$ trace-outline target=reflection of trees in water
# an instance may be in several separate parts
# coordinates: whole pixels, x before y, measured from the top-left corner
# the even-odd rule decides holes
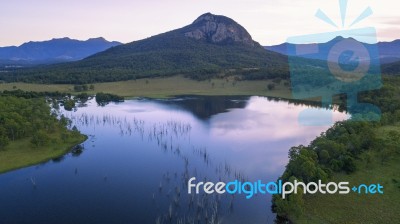
[[[164,172],[157,190],[152,194],[153,202],[157,209],[158,215],[155,220],[156,223],[222,223],[223,216],[233,212],[234,196],[229,194],[220,195],[218,194],[205,194],[203,191],[198,194],[187,194],[188,190],[188,180],[192,177],[196,177],[196,182],[207,182],[213,179],[219,181],[231,181],[233,178],[243,182],[247,180],[242,173],[231,166],[226,161],[222,162],[212,159],[206,147],[196,147],[190,143],[190,135],[192,127],[189,123],[173,120],[163,122],[147,123],[136,118],[129,119],[126,117],[120,117],[108,114],[100,116],[92,115],[84,113],[80,114],[71,113],[66,116],[72,121],[72,125],[79,127],[92,127],[94,131],[97,127],[110,128],[116,128],[121,136],[139,136],[141,140],[156,144],[162,152],[172,154],[181,160],[184,168],[178,172],[172,172],[168,171]],[[189,146],[182,146],[185,141]],[[216,173],[207,172],[208,169]],[[199,162],[204,165],[199,167]]]
[[[74,146],[71,151],[72,156],[77,157],[82,154],[82,153],[84,150],[84,146],[83,144],[79,144],[75,146]]]
[[[253,97],[237,96],[188,96],[174,99],[162,100],[157,100],[159,103],[177,107],[188,111],[196,117],[202,120],[207,120],[212,116],[218,114],[226,112],[232,109],[241,109],[247,106],[249,101]],[[346,110],[343,107],[338,105],[322,105],[321,102],[309,100],[303,100],[297,99],[293,100],[271,97],[261,97],[269,101],[278,102],[286,102],[290,105],[299,106],[304,106],[314,108],[322,108],[336,110],[342,112]]]
[[[219,181],[228,181],[233,177],[243,182],[245,181],[244,175],[239,171],[231,167],[227,162],[222,163],[212,159],[210,154],[205,147],[196,147],[191,144],[191,152],[194,157],[184,154],[180,149],[179,145],[174,148],[173,143],[165,141],[157,142],[163,151],[172,153],[183,161],[184,167],[180,175],[176,172],[172,174],[168,171],[163,174],[159,187],[158,192],[153,194],[153,198],[154,202],[158,208],[162,206],[164,199],[169,200],[168,211],[159,209],[160,215],[156,218],[156,223],[222,223],[224,215],[233,212],[234,196],[227,194],[222,195],[216,194],[205,194],[203,191],[198,194],[182,194],[181,192],[188,192],[188,180],[192,177],[196,177],[197,181],[201,181],[206,182],[211,180],[211,176],[215,175]],[[204,170],[209,169],[215,171],[215,174],[200,172],[199,169]],[[201,161],[204,167],[196,167],[194,160]],[[160,197],[162,200],[155,200]],[[165,139],[171,139],[167,137]],[[168,149],[168,143],[170,146]]]
[[[92,127],[95,131],[98,126],[105,127],[110,127],[114,128],[119,127],[119,133],[121,136],[128,135],[130,136],[134,134],[140,134],[143,140],[145,130],[144,121],[133,118],[132,122],[128,121],[127,117],[122,118],[109,114],[105,114],[101,116],[90,115],[85,113],[80,114],[70,114],[65,116],[73,122],[69,126],[75,126],[81,127],[83,126],[88,127]]]

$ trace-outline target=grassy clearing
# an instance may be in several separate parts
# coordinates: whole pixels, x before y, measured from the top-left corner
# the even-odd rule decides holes
[[[25,91],[44,92],[46,91],[51,92],[57,92],[55,91],[64,92],[71,92],[73,89],[73,85],[63,85],[43,84],[20,83],[0,83],[0,91],[9,90],[13,90],[20,89]]]
[[[93,94],[97,92],[101,92],[110,93],[125,97],[140,97],[165,98],[180,95],[250,95],[269,96],[285,98],[291,98],[291,93],[289,89],[283,85],[283,80],[281,84],[274,84],[275,88],[272,90],[268,90],[267,86],[273,82],[269,80],[243,81],[237,81],[221,79],[215,79],[204,81],[197,81],[179,76],[172,77],[164,78],[143,79],[124,81],[119,82],[99,83],[94,84],[95,88],[94,91],[88,91],[88,93]],[[26,91],[33,91],[37,92],[52,91],[75,93],[73,89],[73,85],[47,84],[12,83],[2,83],[0,86],[0,91],[7,90],[20,89]]]
[[[12,142],[8,145],[2,150],[0,150],[0,174],[9,171],[33,165],[43,162],[62,156],[74,146],[86,140],[86,136],[82,135],[77,136],[72,136],[65,142],[61,141],[58,136],[51,142],[47,145],[36,148],[31,145],[30,139],[27,138]],[[52,134],[55,136],[60,133],[56,133]]]
[[[398,153],[395,157],[384,163],[379,159],[378,152],[371,152],[372,161],[369,163],[359,161],[358,166],[360,170],[350,175],[342,174],[336,174],[333,179],[334,182],[347,181],[352,185],[367,184],[374,184],[379,183],[384,186],[384,195],[359,195],[352,192],[347,195],[305,195],[305,214],[299,219],[294,219],[295,223],[388,223],[397,223],[400,219],[400,156]],[[382,138],[386,138],[388,132],[393,130],[400,131],[400,126],[385,126],[377,130],[377,134]]]

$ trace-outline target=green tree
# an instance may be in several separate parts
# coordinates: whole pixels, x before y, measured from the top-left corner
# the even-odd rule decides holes
[[[67,99],[69,100],[65,100],[64,103],[64,109],[68,111],[72,111],[72,110],[75,106],[75,101],[72,99]]]
[[[35,147],[44,146],[48,144],[50,140],[49,136],[42,130],[40,130],[32,136],[31,142]]]
[[[275,84],[271,83],[267,85],[267,89],[270,91],[274,89],[275,89]]]
[[[4,135],[0,135],[0,149],[4,149],[4,147],[8,145],[9,141],[8,137]]]

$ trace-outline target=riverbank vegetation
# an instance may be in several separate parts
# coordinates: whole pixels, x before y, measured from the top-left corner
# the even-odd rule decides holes
[[[56,115],[51,113],[50,107],[44,97],[35,97],[29,93],[19,92],[24,96],[15,96],[10,92],[0,94],[0,173],[19,168],[31,165],[61,156],[75,145],[84,141],[86,137],[82,135],[76,130],[70,130],[67,128],[68,122],[65,118],[57,119]]]
[[[113,94],[105,93],[101,93],[101,92],[96,94],[95,99],[98,105],[102,105],[103,106],[109,103],[110,102],[114,102],[118,103],[119,102],[123,102],[124,100],[124,98],[120,96]]]
[[[350,185],[379,183],[384,186],[384,195],[359,195],[352,192],[348,195],[327,195],[317,194],[313,195],[291,194],[286,200],[276,195],[273,200],[274,204],[273,208],[280,218],[288,219],[296,223],[371,223],[371,219],[377,221],[373,223],[389,223],[399,218],[400,187],[399,183],[400,176],[398,172],[400,156],[400,79],[396,77],[385,77],[383,87],[379,90],[364,93],[359,96],[361,101],[371,103],[378,106],[383,111],[380,121],[372,122],[347,120],[349,121],[339,122],[318,137],[307,146],[300,146],[292,147],[289,152],[289,161],[281,178],[284,182],[298,180],[307,183],[322,180],[323,182],[332,181],[338,182],[343,181],[350,182]]]
[[[400,171],[400,154],[395,152],[399,147],[399,138],[394,140],[392,135],[394,131],[399,134],[400,126],[386,126],[376,129],[377,138],[385,141],[386,144],[361,154],[360,158],[356,160],[356,165],[358,170],[351,174],[341,173],[335,173],[332,177],[330,181],[338,182],[345,181],[355,185],[364,184],[373,184],[380,183],[384,188],[384,194],[366,195],[359,195],[353,192],[347,195],[304,195],[303,212],[301,216],[291,219],[296,223],[390,223],[394,223],[399,217],[398,211],[400,210]]]

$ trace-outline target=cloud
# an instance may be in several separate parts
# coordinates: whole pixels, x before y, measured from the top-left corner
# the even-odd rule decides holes
[[[390,17],[386,16],[382,16],[380,17],[376,17],[373,19],[377,22],[376,23],[383,25],[395,26],[399,26],[400,22],[400,16],[395,17],[391,16]]]
[[[380,29],[377,31],[378,39],[382,41],[393,41],[395,39],[399,39],[400,27],[390,27],[392,28]]]
[[[375,17],[373,18],[373,22],[377,30],[378,39],[381,41],[391,41],[395,39],[399,39],[400,27],[399,28],[400,20],[400,16],[378,16],[380,17]]]

